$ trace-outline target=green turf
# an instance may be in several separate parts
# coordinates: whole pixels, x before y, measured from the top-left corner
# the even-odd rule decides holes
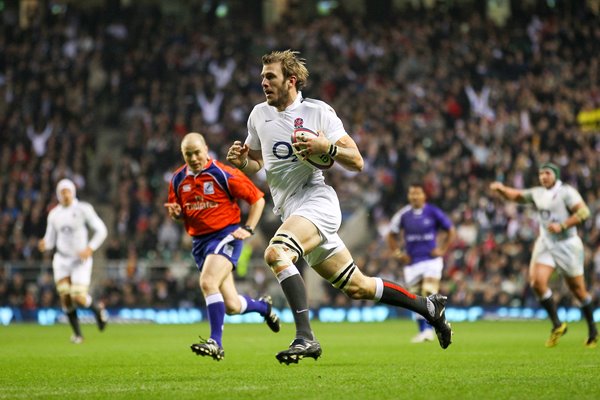
[[[594,399],[600,398],[600,349],[585,349],[582,343],[586,335],[584,323],[571,323],[567,334],[556,348],[546,349],[543,345],[549,331],[548,322],[483,322],[454,324],[456,333],[453,344],[444,352],[436,342],[417,345],[408,343],[416,328],[411,321],[391,321],[383,323],[314,323],[313,327],[323,347],[323,357],[316,362],[311,359],[302,360],[299,365],[281,365],[274,358],[275,352],[285,349],[293,337],[293,325],[283,324],[281,333],[273,334],[262,324],[225,325],[225,359],[220,362],[194,355],[188,348],[199,334],[208,335],[208,325],[110,325],[104,333],[97,332],[94,326],[84,324],[85,344],[70,345],[68,326],[14,325],[0,328],[0,399],[34,398],[81,399],[334,399]]]

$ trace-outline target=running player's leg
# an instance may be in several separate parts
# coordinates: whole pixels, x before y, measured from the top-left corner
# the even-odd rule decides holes
[[[62,308],[67,317],[73,333],[71,337],[71,343],[80,344],[83,340],[83,338],[77,314],[76,305],[71,296],[71,284],[70,277],[66,277],[56,281],[56,286]]]
[[[428,297],[439,292],[440,280],[438,277],[428,276],[425,274],[416,289],[418,290],[413,290],[413,293],[417,293],[424,297]],[[419,325],[420,333],[417,337],[413,339],[413,342],[422,342],[431,341],[434,339],[433,328],[422,315],[416,314],[417,321]]]
[[[446,297],[439,295],[435,295],[428,297],[419,296],[408,291],[398,284],[378,277],[370,277],[363,275],[351,258],[350,252],[346,248],[313,267],[317,272],[335,287],[341,290],[352,299],[371,300],[394,306],[402,307],[422,315],[435,329],[442,348],[448,347],[451,342],[452,331],[445,318],[445,309]]]
[[[571,291],[580,303],[581,311],[586,321],[588,328],[588,337],[585,343],[586,347],[593,348],[597,346],[598,338],[598,331],[594,321],[593,312],[592,297],[585,287],[584,275],[579,275],[573,277],[565,276],[565,279]]]
[[[414,293],[421,293],[423,280],[423,269],[419,267],[419,263],[415,264],[406,265],[403,267],[404,281],[407,285],[410,291]],[[411,339],[411,343],[420,343],[425,341],[424,338],[423,333],[428,325],[426,319],[417,313],[413,313],[415,319],[417,323],[418,330],[418,334]]]
[[[404,278],[410,292],[421,295],[423,297],[427,297],[438,292],[443,266],[443,261],[440,256],[435,258],[421,261],[404,267]],[[428,322],[422,315],[415,313],[415,317],[419,329],[419,333],[411,339],[411,343],[421,343],[434,340],[434,334],[432,326]]]
[[[546,347],[553,347],[557,344],[559,339],[567,332],[567,324],[561,322],[558,316],[556,304],[553,298],[553,293],[548,284],[550,277],[554,271],[554,267],[545,263],[549,261],[539,257],[537,262],[533,262],[530,266],[529,273],[530,284],[534,292],[538,298],[542,306],[547,312],[549,318],[552,324],[551,334],[549,338],[546,342]]]
[[[282,225],[271,240],[269,245],[265,251],[265,261],[273,271],[285,295],[293,315],[296,329],[295,338],[287,349],[279,352],[276,356],[280,363],[296,363],[304,357],[310,357],[316,359],[321,356],[322,350],[312,331],[309,319],[309,310],[306,290],[304,281],[294,262],[316,247],[322,240],[316,226],[306,218],[296,215],[291,215]]]
[[[279,317],[272,311],[272,301],[270,296],[264,296],[259,299],[254,299],[247,295],[242,295],[238,294],[233,277],[233,273],[230,272],[225,278],[219,290],[223,296],[225,304],[225,311],[227,315],[243,314],[255,312],[264,317],[267,324],[272,331],[277,332],[280,330]]]
[[[73,333],[70,341],[76,344],[82,343],[83,339],[77,314],[76,305],[74,301],[71,297],[71,274],[72,272],[70,266],[73,262],[73,260],[64,257],[57,253],[54,256],[52,265],[55,284],[59,297],[62,309],[67,317]]]
[[[206,257],[199,279],[199,284],[205,299],[210,327],[211,332],[210,336],[222,349],[222,338],[224,318],[226,309],[223,295],[220,291],[220,288],[227,276],[231,275],[232,265],[230,261],[222,255],[214,254],[210,254]]]
[[[584,273],[584,248],[583,243],[580,238],[576,236],[560,242],[553,248],[552,254],[556,263],[556,267],[560,269],[570,290],[580,303],[580,308],[588,327],[588,336],[584,344],[587,348],[596,348],[598,340],[598,331],[593,318],[592,296],[586,288]]]
[[[541,306],[545,309],[552,324],[552,328],[550,337],[546,342],[546,347],[554,347],[558,342],[559,338],[567,332],[567,324],[561,322],[558,316],[557,310],[552,291],[547,284],[556,267],[556,262],[552,254],[551,250],[541,238],[538,238],[534,245],[529,270],[529,281],[530,285],[540,302]]]
[[[309,310],[307,296],[304,281],[294,262],[318,245],[322,241],[317,228],[307,219],[293,214],[283,223],[271,240],[264,254],[265,261],[272,270],[281,286],[293,314],[296,327],[296,339],[314,340],[314,338],[309,320]]]
[[[73,269],[71,276],[71,295],[78,307],[87,308],[93,312],[99,330],[102,331],[104,330],[108,321],[108,314],[103,304],[98,302],[95,302],[89,292],[89,287],[91,282],[92,266],[92,259],[88,258]]]

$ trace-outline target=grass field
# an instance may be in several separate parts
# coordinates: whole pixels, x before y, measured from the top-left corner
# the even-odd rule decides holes
[[[410,344],[409,340],[416,328],[413,322],[396,320],[383,323],[314,323],[313,327],[323,347],[323,357],[317,361],[306,359],[295,365],[280,365],[273,355],[287,347],[293,336],[293,325],[283,324],[281,333],[273,334],[262,324],[226,325],[224,338],[225,358],[221,363],[194,355],[188,348],[200,333],[207,337],[208,326],[206,322],[196,325],[109,325],[105,333],[100,333],[91,325],[82,325],[87,340],[81,345],[70,345],[68,326],[13,325],[0,328],[0,399],[37,398],[82,399],[379,399],[600,399],[600,349],[586,349],[583,345],[586,332],[584,323],[571,323],[567,334],[556,348],[546,349],[543,344],[549,331],[548,322],[490,322],[456,323],[454,342],[445,352],[437,343]]]

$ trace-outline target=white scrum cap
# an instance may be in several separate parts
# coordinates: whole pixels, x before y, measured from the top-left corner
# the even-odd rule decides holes
[[[59,201],[62,201],[62,197],[61,192],[62,190],[67,189],[71,191],[73,195],[74,199],[76,196],[76,187],[72,180],[67,179],[63,179],[58,182],[56,189],[56,194]]]

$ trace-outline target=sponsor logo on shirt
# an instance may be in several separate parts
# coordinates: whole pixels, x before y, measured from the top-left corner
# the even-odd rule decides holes
[[[183,192],[187,192],[191,191],[191,185],[189,184],[185,184],[187,185],[183,185],[182,190]]]
[[[185,203],[184,206],[187,211],[201,210],[218,207],[218,203],[217,203],[210,201],[205,201],[203,197],[199,196],[195,196],[196,201],[192,202]]]
[[[421,241],[427,241],[434,240],[436,236],[432,233],[428,233],[426,234],[410,234],[405,236],[405,240],[408,242]]]

